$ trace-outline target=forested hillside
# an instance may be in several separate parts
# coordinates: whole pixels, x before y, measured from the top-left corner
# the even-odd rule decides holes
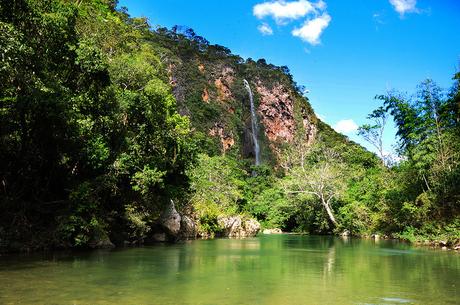
[[[383,106],[370,116],[371,124],[361,127],[361,134],[370,141],[378,143],[380,124],[394,120],[398,130],[401,160],[395,163],[384,160],[343,136],[317,118],[306,97],[302,95],[303,88],[294,82],[288,68],[271,65],[264,60],[243,59],[225,47],[212,44],[187,27],[152,28],[144,18],[131,18],[125,9],[108,0],[76,1],[54,0],[3,0],[0,6],[0,250],[30,250],[46,248],[97,247],[109,244],[140,244],[152,238],[161,217],[173,202],[178,212],[196,225],[196,236],[225,235],[221,218],[237,216],[243,219],[258,219],[262,227],[321,234],[339,233],[346,230],[355,235],[379,233],[410,239],[442,239],[453,244],[460,240],[460,126],[459,115],[460,95],[459,74],[454,79],[454,86],[445,93],[431,81],[422,82],[418,96],[408,97],[395,93],[379,96]],[[261,164],[256,166],[249,91],[254,95],[260,148]]]

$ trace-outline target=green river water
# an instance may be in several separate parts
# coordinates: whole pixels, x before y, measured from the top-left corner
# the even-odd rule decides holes
[[[65,254],[14,256],[0,256],[0,304],[287,304],[460,304],[460,255],[451,251],[436,251],[412,247],[399,242],[351,239],[347,240],[331,237],[288,235],[267,235],[249,239],[231,239],[197,240],[178,244],[116,250]]]

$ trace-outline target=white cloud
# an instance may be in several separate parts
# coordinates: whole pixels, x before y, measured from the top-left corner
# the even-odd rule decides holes
[[[272,29],[267,23],[262,23],[264,24],[259,25],[257,28],[262,35],[271,35],[273,34],[273,30]]]
[[[417,0],[389,0],[392,5],[396,11],[397,12],[402,16],[406,13],[415,13],[419,11],[416,7]]]
[[[308,20],[304,23],[302,27],[296,28],[292,31],[292,35],[298,37],[312,45],[316,45],[320,43],[320,37],[325,28],[330,24],[331,18],[329,14],[325,13],[320,16],[310,20]]]
[[[253,8],[253,13],[257,18],[261,19],[265,17],[270,16],[274,18],[277,23],[283,23],[287,20],[293,20],[301,18],[305,16],[310,13],[315,11],[315,6],[307,0],[302,0],[290,2],[287,2],[283,0],[276,0],[278,1],[259,3],[261,4],[256,4]]]
[[[322,11],[326,10],[327,6],[326,2],[325,2],[322,0],[321,0],[315,4],[313,4],[314,7],[319,10]]]
[[[314,2],[307,0],[296,0],[292,1],[280,0],[273,0],[271,1],[267,1],[257,4],[253,8],[253,15],[259,19],[262,19],[268,17],[272,18],[279,25],[284,26],[291,22],[301,19],[304,20],[300,27],[296,27],[290,32],[293,36],[298,37],[312,45],[316,45],[320,43],[320,37],[325,28],[329,25],[331,18],[327,11],[327,5],[325,1],[321,0]],[[266,23],[264,23],[258,26],[258,30],[264,35],[272,35],[274,30]]]
[[[389,166],[393,166],[403,161],[407,160],[407,157],[399,155],[400,154],[396,153],[395,149],[390,150],[392,151],[383,150],[383,160],[384,160],[386,165]]]
[[[316,114],[316,115],[321,121],[325,122],[326,116],[320,114]]]
[[[345,120],[341,120],[334,125],[333,128],[338,132],[346,134],[349,133],[356,131],[357,131],[359,126],[351,119],[343,119]]]

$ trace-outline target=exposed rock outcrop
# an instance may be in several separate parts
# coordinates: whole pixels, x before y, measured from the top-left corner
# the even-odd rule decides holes
[[[171,200],[169,205],[165,210],[160,217],[160,224],[168,235],[172,236],[176,236],[179,234],[181,226],[181,217],[179,213],[177,212],[173,201]]]
[[[303,108],[302,115],[302,122],[304,130],[304,139],[308,145],[312,144],[316,136],[317,132],[317,125],[312,122],[311,121],[310,116]]]
[[[196,224],[191,217],[184,215],[181,220],[180,234],[181,238],[186,239],[192,239],[196,238],[198,234],[197,230],[197,226]]]
[[[235,73],[233,69],[229,67],[223,67],[221,72],[219,76],[215,79],[214,84],[216,86],[217,90],[217,95],[218,93],[217,99],[222,102],[227,100],[231,100],[233,99],[233,95],[231,89],[231,87],[234,81],[234,75]]]
[[[153,226],[149,236],[145,239],[147,243],[166,242],[175,242],[179,240],[195,239],[200,236],[205,238],[212,237],[202,232],[199,232],[197,223],[192,216],[184,215],[180,215],[176,210],[172,202],[167,208],[157,223]],[[255,236],[260,230],[260,224],[255,219],[247,218],[237,215],[235,216],[219,216],[217,220],[219,225],[222,230],[218,237],[223,237],[242,238]]]
[[[205,74],[205,67],[201,62],[198,66],[198,69],[201,74]]]
[[[261,81],[257,80],[255,85],[259,98],[258,114],[263,127],[265,135],[269,142],[268,144],[271,151],[277,158],[281,157],[283,144],[287,143],[292,145],[293,141],[297,136],[301,136],[303,142],[309,145],[314,141],[317,131],[316,118],[310,111],[309,105],[305,104],[305,100],[297,95],[292,89],[280,83],[274,84],[271,88]]]
[[[223,230],[221,235],[224,237],[235,237],[239,238],[244,237],[251,237],[256,235],[260,230],[260,224],[254,219],[245,219],[238,215],[236,216],[218,216],[218,224]]]
[[[294,117],[294,104],[293,100],[290,96],[289,91],[281,85],[276,85],[271,89],[267,88],[259,81],[256,86],[256,89],[260,96],[260,100],[258,110],[262,123],[263,123],[266,137],[272,142],[291,142],[295,136],[296,124]]]
[[[213,127],[209,130],[209,135],[211,136],[215,136],[219,137],[222,146],[221,147],[223,153],[224,153],[228,150],[234,146],[235,142],[234,138],[232,134],[226,132],[223,125],[219,123],[215,123]]]
[[[202,96],[202,100],[207,103],[209,103],[209,93],[207,88],[206,87],[203,91]]]
[[[272,229],[264,229],[262,233],[265,234],[282,234],[282,230],[278,228],[274,228]]]

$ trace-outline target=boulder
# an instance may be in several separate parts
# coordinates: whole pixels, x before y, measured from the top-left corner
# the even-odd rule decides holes
[[[352,233],[348,230],[344,230],[340,235],[343,237],[349,237],[351,234]]]
[[[250,218],[252,219],[245,220],[244,223],[244,228],[247,236],[251,237],[257,235],[257,234],[260,230],[260,224],[257,220]]]
[[[222,235],[225,237],[239,237],[242,226],[241,216],[218,216],[218,224],[222,229]]]
[[[197,227],[195,222],[189,216],[183,215],[181,219],[181,223],[180,228],[181,233],[180,234],[182,238],[187,239],[193,239],[197,237]]]
[[[167,241],[167,237],[165,233],[154,233],[152,236],[152,240],[156,242],[165,242]]]
[[[180,214],[176,211],[174,204],[175,203],[171,200],[169,205],[165,210],[160,217],[160,221],[159,222],[166,232],[168,234],[175,237],[179,234],[181,226],[181,218]]]
[[[447,247],[448,246],[448,242],[446,241],[439,241],[439,245],[442,247]]]
[[[222,236],[227,237],[237,237],[239,238],[244,237],[250,237],[254,236],[259,232],[260,228],[260,224],[254,219],[244,219],[240,216],[236,215],[237,216],[219,216],[217,220],[219,225],[222,229]]]
[[[103,237],[98,237],[93,240],[93,241],[89,243],[90,248],[97,249],[110,249],[115,247],[115,246],[108,237],[109,236],[101,236]]]

